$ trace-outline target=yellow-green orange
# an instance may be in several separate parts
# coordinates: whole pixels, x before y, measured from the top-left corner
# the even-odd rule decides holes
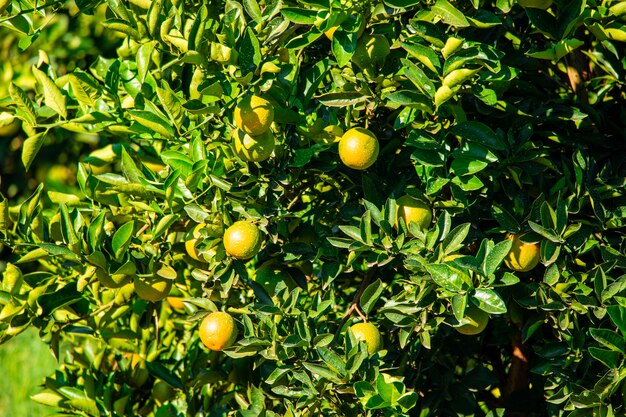
[[[0,137],[8,137],[16,135],[20,131],[21,127],[21,120],[13,115],[7,112],[2,112],[0,115]]]
[[[275,141],[273,133],[269,130],[257,136],[252,136],[239,129],[235,129],[233,133],[234,147],[235,152],[243,161],[257,162],[261,162],[269,158],[275,147]]]
[[[382,337],[379,331],[375,325],[371,323],[367,322],[358,323],[351,326],[351,330],[357,339],[365,342],[367,346],[368,353],[371,354],[377,352],[383,348],[383,342]]]
[[[428,227],[432,220],[432,211],[430,206],[408,195],[404,195],[396,200],[397,206],[397,212],[395,226],[397,229],[399,226],[399,218],[403,219],[408,228],[411,222],[416,223],[420,228],[424,229]]]
[[[175,392],[174,388],[163,380],[157,380],[154,384],[152,390],[152,395],[155,400],[158,404],[161,404],[171,400],[175,397]]]
[[[375,135],[370,131],[364,128],[358,127],[349,130],[343,134],[339,143],[339,155],[342,162],[347,166],[353,169],[360,170],[365,170],[374,164],[378,156],[379,150],[379,144]]]
[[[481,333],[486,327],[488,323],[489,319],[489,315],[482,310],[476,307],[472,306],[468,306],[465,311],[464,319],[468,321],[468,323],[454,328],[460,333],[466,335],[475,335]]]
[[[206,262],[201,256],[198,251],[196,247],[197,241],[201,235],[201,231],[205,224],[201,223],[194,227],[192,234],[192,238],[185,241],[185,248],[188,255],[194,259],[202,262]]]
[[[504,260],[507,267],[514,271],[523,272],[530,271],[538,265],[540,258],[540,245],[537,243],[527,243],[522,241],[519,235],[510,234],[506,237],[512,241],[512,246],[508,254]]]
[[[125,354],[124,357],[130,360],[128,371],[128,380],[130,384],[134,387],[140,387],[147,381],[149,377],[149,373],[147,369],[145,361],[140,355],[134,353],[132,354]]]
[[[220,351],[231,346],[235,341],[238,333],[235,321],[231,315],[225,312],[213,312],[206,316],[200,324],[199,335],[202,342],[207,348],[216,351]]]
[[[382,35],[365,35],[360,39],[353,55],[353,61],[360,69],[369,69],[382,66],[390,52],[390,44],[386,37]]]
[[[259,252],[262,242],[262,236],[260,230],[252,223],[245,221],[237,221],[227,229],[223,237],[223,241],[226,252],[231,256],[240,259],[249,259],[253,257]]]
[[[135,277],[133,282],[134,286],[134,290],[138,297],[146,301],[157,302],[167,297],[172,287],[172,280],[163,278],[156,276],[145,278]]]
[[[118,273],[110,274],[102,269],[97,267],[96,272],[96,277],[99,283],[103,286],[107,288],[119,288],[123,286],[131,280],[134,276],[134,274],[131,275]]]
[[[254,95],[249,95],[241,99],[237,105],[234,112],[234,117],[235,123],[239,129],[248,134],[254,136],[260,135],[268,131],[274,119],[274,109],[272,104],[267,100],[261,97]]]

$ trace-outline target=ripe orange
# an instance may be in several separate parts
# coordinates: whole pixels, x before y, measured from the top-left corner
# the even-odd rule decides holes
[[[396,200],[397,206],[397,212],[395,226],[397,229],[399,226],[399,219],[403,218],[408,228],[410,223],[413,222],[417,224],[421,229],[426,229],[430,224],[432,220],[432,212],[430,206],[408,195],[404,195]]]
[[[350,327],[356,338],[366,342],[368,352],[370,355],[377,352],[383,348],[383,342],[382,337],[379,331],[375,325],[371,323],[367,322],[364,322],[355,324]]]
[[[342,162],[347,166],[353,169],[360,170],[365,170],[374,164],[378,156],[379,150],[379,144],[375,135],[370,131],[364,128],[358,127],[351,129],[344,133],[339,143],[339,155]]]
[[[512,234],[508,234],[506,238],[512,240],[512,246],[510,251],[504,261],[508,268],[515,271],[522,272],[530,271],[538,265],[540,258],[540,247],[539,243],[527,243],[522,241],[519,235]]]
[[[236,339],[238,333],[235,321],[231,315],[225,312],[213,312],[206,316],[200,324],[199,335],[202,342],[207,348],[216,351],[220,351],[233,345]]]
[[[469,321],[468,323],[454,328],[460,333],[466,335],[475,335],[481,333],[486,327],[488,323],[489,319],[489,314],[476,307],[472,306],[468,306],[465,311],[465,319]]]
[[[255,95],[248,95],[242,99],[237,105],[234,112],[234,119],[235,123],[241,130],[250,135],[255,136],[261,135],[269,129],[274,117],[274,109],[272,104],[265,99]]]
[[[138,297],[147,301],[156,302],[166,298],[170,291],[172,286],[172,280],[154,276],[147,278],[141,278],[136,276],[133,281],[134,285],[134,290]]]
[[[239,129],[235,129],[233,132],[234,146],[235,153],[244,161],[261,162],[269,158],[275,147],[275,142],[273,133],[269,130],[257,136],[252,136]]]
[[[184,311],[184,304],[183,302],[184,298],[182,297],[172,296],[168,296],[166,299],[167,303],[169,304],[171,308],[177,311]]]
[[[230,255],[238,259],[249,259],[253,257],[259,252],[262,242],[262,236],[260,230],[252,223],[245,221],[237,221],[226,230],[223,237],[223,241],[226,252]]]
[[[198,251],[196,247],[197,239],[201,237],[201,231],[204,226],[205,228],[205,223],[201,223],[195,226],[191,234],[192,238],[185,241],[185,247],[186,251],[190,257],[201,262],[206,262],[201,256]]]

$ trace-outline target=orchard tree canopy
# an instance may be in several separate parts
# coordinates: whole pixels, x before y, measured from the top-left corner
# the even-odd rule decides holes
[[[59,361],[58,371],[48,377],[33,400],[49,405],[56,416],[250,417],[343,416],[626,416],[626,0],[81,0],[0,0],[0,344],[33,325]]]

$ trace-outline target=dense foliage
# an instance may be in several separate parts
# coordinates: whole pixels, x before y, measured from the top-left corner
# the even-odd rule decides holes
[[[0,289],[0,343],[34,325],[59,360],[59,369],[33,399],[55,407],[63,415],[104,416],[503,416],[614,416],[626,414],[626,195],[626,54],[626,2],[609,0],[205,0],[52,1],[0,0],[0,230],[2,285]]]

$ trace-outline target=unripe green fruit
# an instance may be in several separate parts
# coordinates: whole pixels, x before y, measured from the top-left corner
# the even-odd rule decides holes
[[[468,323],[454,328],[460,333],[466,335],[476,335],[482,332],[486,327],[488,323],[489,319],[489,315],[485,312],[477,307],[472,306],[468,306],[465,311],[464,319],[468,321]]]
[[[357,66],[363,70],[368,69],[373,69],[381,67],[384,65],[386,58],[390,52],[390,44],[386,37],[382,35],[364,35],[359,42],[353,56],[353,61]]]

